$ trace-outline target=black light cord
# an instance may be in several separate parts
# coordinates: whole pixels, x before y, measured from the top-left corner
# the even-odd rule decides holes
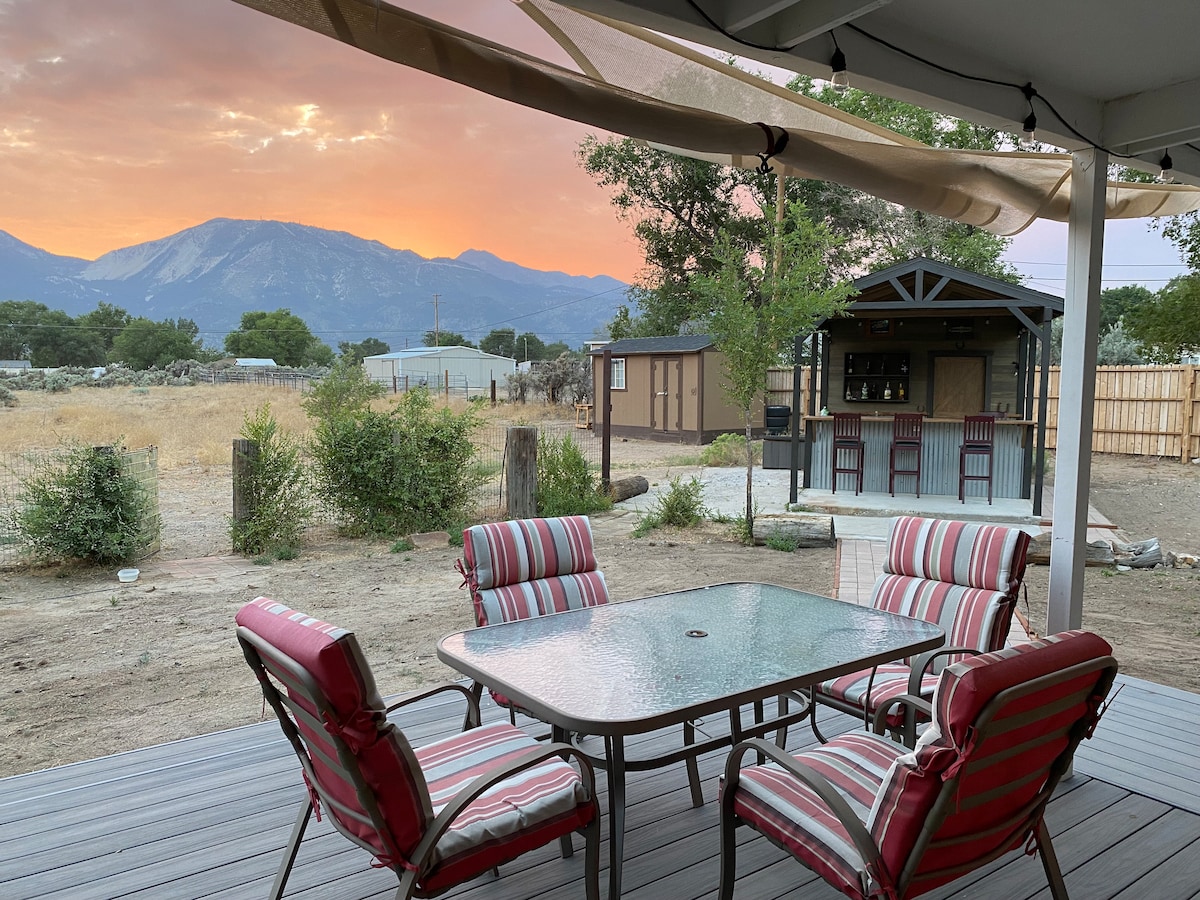
[[[1035,96],[1064,128],[1084,144],[1120,159],[1139,159],[1138,154],[1120,153],[1109,149],[1083,134],[1064,118],[1047,98],[1035,90],[1030,83],[1023,84],[966,73],[932,61],[866,31],[853,23],[843,25],[866,38],[899,54],[940,72],[970,81],[1015,89],[1021,92],[1029,102],[1031,114],[1035,112],[1032,101]],[[791,48],[764,45],[742,39],[731,33],[717,22],[694,0],[686,0],[689,6],[712,28],[726,38],[738,44],[752,48],[772,52],[787,52]],[[1188,147],[1200,153],[1200,148],[1188,142]],[[840,51],[836,38],[830,30],[836,49]]]

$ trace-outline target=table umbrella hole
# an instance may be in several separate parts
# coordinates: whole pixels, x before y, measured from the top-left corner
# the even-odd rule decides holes
[[[698,638],[707,637],[708,633],[705,631],[697,629],[693,629],[685,632],[685,635],[689,637]]]

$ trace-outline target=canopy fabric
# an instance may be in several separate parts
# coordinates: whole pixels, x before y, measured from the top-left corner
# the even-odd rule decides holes
[[[789,140],[769,161],[781,175],[833,181],[902,205],[1007,235],[1019,232],[1039,217],[1066,221],[1070,212],[1070,155],[943,150],[926,146],[756,78],[639,28],[568,9],[548,0],[521,0],[522,7],[568,50],[583,72],[579,73],[377,0],[234,0],[239,3],[338,40],[372,54],[532,108],[638,139],[684,155],[744,167],[759,166],[761,155],[777,150],[785,130]],[[1106,214],[1110,219],[1173,215],[1200,209],[1200,187],[1109,182]]]

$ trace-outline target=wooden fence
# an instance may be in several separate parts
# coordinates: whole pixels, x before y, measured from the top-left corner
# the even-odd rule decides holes
[[[1176,458],[1184,462],[1200,457],[1200,365],[1098,367],[1096,377],[1092,451],[1096,452]],[[1048,374],[1047,407],[1047,448],[1056,448],[1060,375],[1059,367],[1051,367]],[[768,372],[768,403],[790,405],[792,401],[792,369],[779,367]],[[809,370],[806,366],[802,371],[801,415],[808,412],[808,392],[811,381]],[[1035,373],[1035,391],[1040,384],[1040,373]]]

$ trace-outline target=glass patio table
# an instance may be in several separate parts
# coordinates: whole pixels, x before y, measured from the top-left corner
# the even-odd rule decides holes
[[[944,642],[944,631],[930,623],[775,585],[745,582],[710,586],[458,632],[444,637],[438,644],[438,658],[483,685],[500,691],[522,708],[551,725],[557,740],[573,733],[604,738],[605,757],[595,761],[609,773],[609,897],[620,898],[626,771],[662,766],[786,726],[810,713],[788,714],[781,699],[780,716],[763,722],[761,702],[841,675],[938,647]],[[693,721],[716,712],[729,712],[731,734],[687,744],[680,750],[651,759],[625,760],[625,738]],[[740,708],[755,704],[755,724],[743,728]]]

